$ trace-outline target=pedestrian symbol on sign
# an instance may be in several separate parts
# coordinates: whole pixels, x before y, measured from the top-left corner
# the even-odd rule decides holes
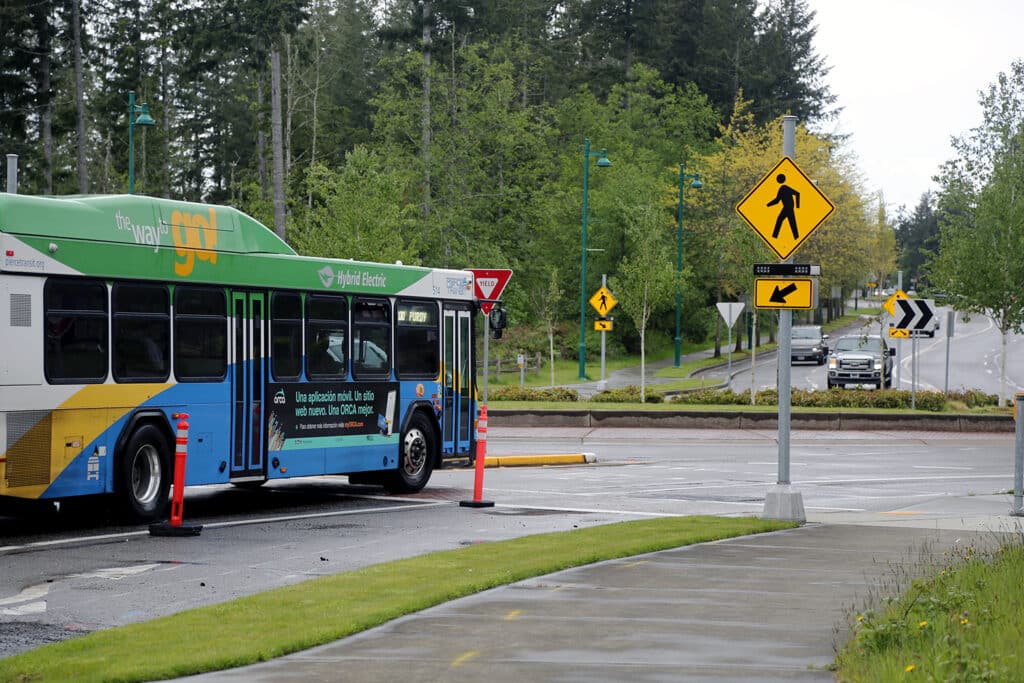
[[[617,301],[612,294],[606,287],[601,286],[590,299],[589,302],[593,308],[597,311],[599,315],[603,317],[617,305]]]
[[[788,259],[803,243],[834,211],[835,207],[821,191],[788,156],[780,160],[736,206],[736,211],[765,242],[780,259]]]
[[[795,213],[795,209],[800,208],[800,193],[792,188],[785,184],[787,177],[783,174],[779,174],[776,179],[780,187],[776,196],[773,200],[767,203],[768,208],[781,202],[782,208],[776,220],[772,237],[778,238],[783,219],[788,221],[794,240],[799,238]]]

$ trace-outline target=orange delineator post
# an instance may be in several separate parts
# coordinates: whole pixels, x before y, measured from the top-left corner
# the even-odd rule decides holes
[[[171,418],[178,419],[175,442],[175,455],[173,489],[169,522],[151,524],[149,528],[151,536],[198,536],[202,529],[202,525],[182,524],[183,506],[189,423],[187,413],[174,413]]]
[[[173,490],[170,519],[171,526],[180,527],[182,520],[184,483],[187,454],[188,433],[189,427],[187,414],[174,414],[179,420],[177,425],[175,455]]]
[[[487,411],[486,404],[481,404],[477,430],[477,445],[475,463],[474,493],[472,501],[461,501],[459,506],[468,507],[491,507],[495,505],[492,501],[482,501],[483,479],[486,455],[487,425]]]

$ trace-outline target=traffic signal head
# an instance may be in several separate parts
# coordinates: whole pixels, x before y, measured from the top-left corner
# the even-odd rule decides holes
[[[493,339],[501,339],[503,332],[507,325],[507,312],[502,308],[494,308],[489,315],[489,324]]]

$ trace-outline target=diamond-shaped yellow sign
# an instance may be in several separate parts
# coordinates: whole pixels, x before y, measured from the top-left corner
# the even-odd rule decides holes
[[[606,287],[601,286],[589,300],[590,305],[603,317],[616,306],[617,301]]]
[[[887,311],[889,315],[895,317],[895,307],[897,300],[910,298],[903,290],[896,290],[884,304],[883,302],[883,308]]]
[[[735,207],[737,212],[781,259],[788,259],[836,208],[831,202],[798,167],[792,159],[784,156]]]

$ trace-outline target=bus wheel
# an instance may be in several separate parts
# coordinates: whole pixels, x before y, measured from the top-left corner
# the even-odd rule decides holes
[[[117,495],[127,516],[136,521],[147,522],[156,520],[164,513],[168,502],[171,479],[169,450],[165,437],[157,427],[147,423],[135,430],[119,460]]]
[[[389,491],[400,493],[413,493],[422,490],[431,476],[437,448],[433,431],[428,420],[420,413],[415,413],[412,418],[408,428],[402,436],[398,469],[389,473],[385,486]]]

